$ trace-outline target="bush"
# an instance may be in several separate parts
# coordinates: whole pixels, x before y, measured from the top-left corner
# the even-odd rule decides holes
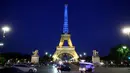
[[[4,64],[6,61],[6,60],[4,57],[0,57],[0,64]]]

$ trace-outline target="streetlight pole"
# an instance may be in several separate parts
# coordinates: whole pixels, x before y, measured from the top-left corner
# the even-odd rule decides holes
[[[2,42],[0,42],[0,56],[2,51],[3,50],[1,50],[4,45],[3,40],[5,37],[5,33],[10,31],[10,28],[8,26],[4,26],[3,28],[2,26],[3,35]]]
[[[4,45],[4,43],[0,42],[0,52],[1,54],[1,50]]]
[[[130,27],[126,27],[122,29],[122,32],[126,35],[128,36],[128,40],[130,41]],[[126,46],[123,46],[123,53],[125,49],[126,51],[128,49],[128,53],[130,53],[128,48]],[[130,59],[129,55],[128,58],[129,59]],[[126,52],[125,51],[125,53],[126,53]],[[123,57],[124,57],[124,56],[123,55]]]
[[[4,46],[3,39],[5,38],[5,34],[10,31],[10,27],[6,26],[4,26],[1,28],[3,32],[3,35],[2,42],[0,42],[0,48]]]

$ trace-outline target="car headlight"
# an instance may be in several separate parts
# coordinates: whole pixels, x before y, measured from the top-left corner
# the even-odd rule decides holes
[[[35,69],[34,67],[34,71],[37,71],[36,67]]]
[[[83,68],[79,68],[79,70],[85,71],[87,69]]]
[[[85,68],[81,69],[85,71],[86,69]]]

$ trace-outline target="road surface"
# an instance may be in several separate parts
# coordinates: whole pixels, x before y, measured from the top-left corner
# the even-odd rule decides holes
[[[130,73],[130,68],[109,68],[100,67],[96,68],[94,73]],[[38,72],[36,73],[58,73],[56,68],[52,66],[43,66],[45,67],[40,67],[38,68]],[[62,72],[65,73],[81,73],[78,71],[78,67],[75,65],[71,65],[71,67],[72,71],[68,72]]]

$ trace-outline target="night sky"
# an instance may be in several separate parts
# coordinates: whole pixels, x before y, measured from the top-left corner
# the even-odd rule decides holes
[[[4,52],[18,52],[31,54],[34,49],[35,51],[35,48],[39,50],[40,55],[43,55],[45,51],[47,51],[53,54],[56,48],[56,47],[59,43],[64,21],[64,4],[65,0],[0,0],[0,27],[5,24],[7,24],[11,27],[11,31],[6,35],[6,39],[4,39],[5,45],[2,50]],[[126,25],[130,24],[130,1],[128,0],[70,0],[68,1],[69,25],[69,32],[71,33],[72,37],[71,37],[73,45],[76,46],[76,50],[78,53],[87,52],[88,55],[92,55],[92,50],[95,49],[99,51],[99,55],[103,56],[108,54],[110,49],[110,48],[122,43],[130,43],[130,42],[127,37],[122,34],[121,29],[123,27]],[[0,32],[2,38],[2,31],[1,33]]]

